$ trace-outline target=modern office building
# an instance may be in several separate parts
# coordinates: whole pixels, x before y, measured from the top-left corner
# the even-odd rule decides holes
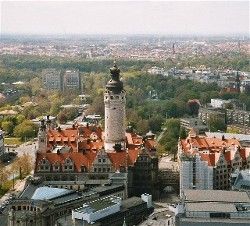
[[[47,90],[57,90],[62,91],[63,89],[63,77],[61,71],[56,69],[44,69],[42,72],[42,78],[43,88]]]
[[[42,72],[42,76],[43,88],[46,90],[55,90],[64,91],[66,92],[72,90],[80,92],[82,91],[82,81],[81,76],[79,72],[79,70],[73,70],[75,69],[70,70],[66,70],[64,74],[61,70],[53,69],[44,69]]]
[[[79,70],[66,70],[64,76],[63,81],[64,79],[64,91],[74,90],[77,91],[81,92],[82,90],[82,85],[81,74],[80,76]]]

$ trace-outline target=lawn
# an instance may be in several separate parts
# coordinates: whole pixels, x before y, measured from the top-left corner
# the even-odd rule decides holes
[[[15,145],[21,145],[23,143],[20,138],[15,138],[17,137],[13,138],[6,138],[5,136],[4,141],[4,145],[12,145],[10,146]]]

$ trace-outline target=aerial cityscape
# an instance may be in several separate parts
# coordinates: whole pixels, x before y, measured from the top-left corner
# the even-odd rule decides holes
[[[0,3],[1,18],[0,49],[0,226],[84,226],[88,225],[121,226],[147,225],[186,226],[210,226],[250,225],[250,74],[249,1],[98,1],[4,1]]]

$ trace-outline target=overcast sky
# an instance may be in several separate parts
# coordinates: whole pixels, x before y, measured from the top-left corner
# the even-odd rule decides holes
[[[1,33],[44,34],[61,34],[65,35],[70,34],[197,34],[249,34],[249,1],[149,1],[51,1],[15,1],[1,0]]]

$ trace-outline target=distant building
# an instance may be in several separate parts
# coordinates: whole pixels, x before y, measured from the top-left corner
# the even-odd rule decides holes
[[[178,206],[180,210],[178,216],[177,221],[178,221],[177,225],[182,226],[237,226],[245,226],[249,225],[250,219],[250,200],[249,196],[247,192],[229,191],[223,191],[219,190],[215,191],[199,190],[184,190],[182,196],[182,200],[181,205]]]
[[[208,120],[211,118],[218,118],[222,120],[224,121],[222,122],[226,122],[226,114],[224,110],[225,109],[221,109],[205,108],[201,108],[199,109],[198,118],[202,120],[203,123],[207,124]]]
[[[250,125],[250,111],[245,111],[232,109],[228,109],[227,108],[226,113],[227,124],[238,124],[240,125],[249,127]]]
[[[82,90],[82,85],[81,76],[79,72],[79,70],[66,70],[65,74],[64,75],[64,91],[73,90],[81,92]]]
[[[211,99],[211,106],[214,108],[223,108],[225,103],[228,102],[226,100],[218,99]]]
[[[47,90],[56,90],[63,91],[63,77],[61,71],[56,69],[44,69],[42,72],[42,78],[43,88]]]
[[[180,123],[181,127],[185,128],[186,131],[190,131],[192,129],[198,134],[204,134],[207,130],[208,132],[208,128],[207,125],[204,125],[201,119],[195,118],[182,118],[181,120],[180,118]]]

